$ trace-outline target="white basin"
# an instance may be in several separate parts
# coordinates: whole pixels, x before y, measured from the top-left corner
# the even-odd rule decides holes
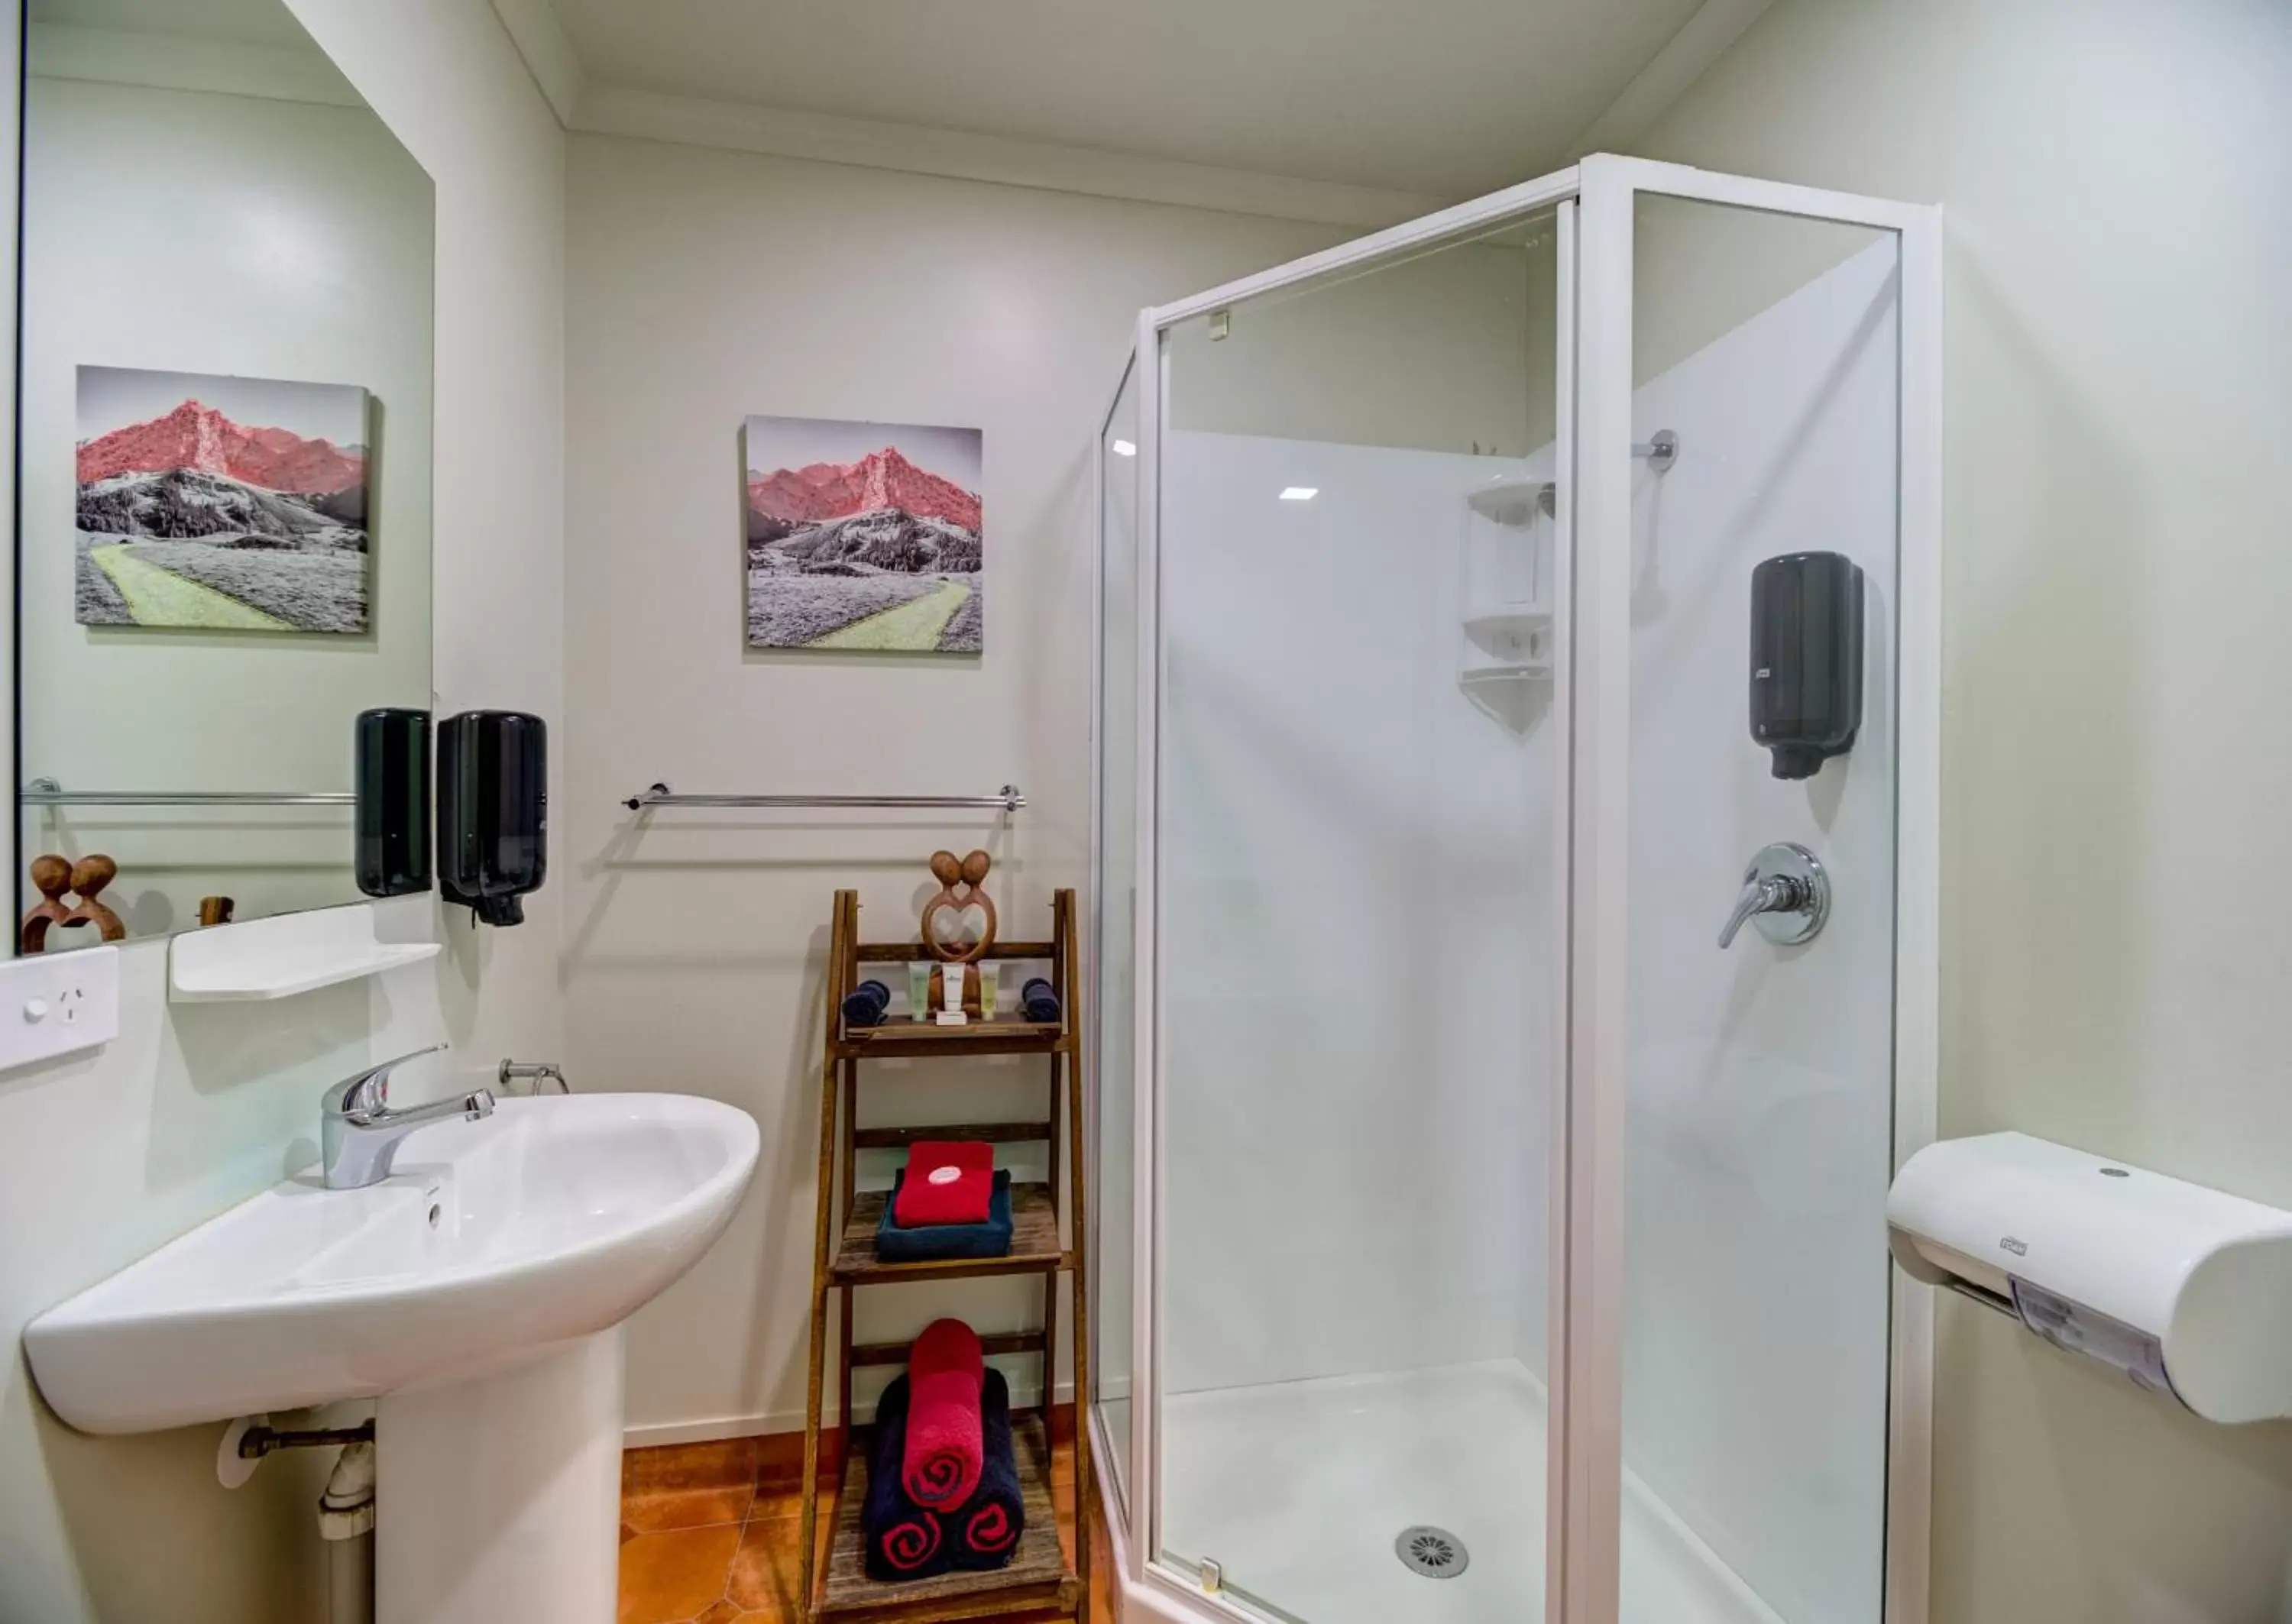
[[[487,1121],[448,1120],[408,1136],[388,1180],[363,1190],[326,1190],[316,1170],[260,1194],[33,1321],[23,1335],[33,1373],[47,1403],[74,1427],[105,1434],[146,1431],[484,1377],[617,1324],[684,1273],[722,1232],[752,1174],[760,1144],[755,1121],[737,1108],[688,1096],[626,1094],[504,1099]]]
[[[609,1624],[615,1620],[624,1401],[620,1322],[688,1270],[722,1234],[749,1182],[759,1154],[758,1128],[745,1112],[698,1097],[631,1094],[504,1099],[487,1121],[446,1120],[407,1137],[389,1180],[363,1190],[327,1191],[315,1170],[258,1194],[31,1323],[23,1339],[42,1395],[66,1421],[89,1433],[132,1433],[355,1398],[376,1399],[375,1616],[379,1624],[495,1624],[510,1618]]]

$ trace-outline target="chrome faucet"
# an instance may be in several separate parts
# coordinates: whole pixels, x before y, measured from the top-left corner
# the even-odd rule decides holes
[[[1745,923],[1755,921],[1760,933],[1777,945],[1797,945],[1812,939],[1826,924],[1831,900],[1828,877],[1813,852],[1794,842],[1777,842],[1760,849],[1746,870],[1739,898],[1717,940],[1719,948],[1727,949]]]
[[[428,1105],[392,1111],[387,1104],[388,1080],[397,1067],[409,1060],[447,1049],[442,1041],[379,1064],[343,1081],[327,1092],[322,1100],[323,1183],[329,1190],[368,1187],[390,1176],[397,1150],[406,1135],[424,1125],[458,1115],[475,1122],[493,1114],[496,1102],[492,1090],[483,1088]]]

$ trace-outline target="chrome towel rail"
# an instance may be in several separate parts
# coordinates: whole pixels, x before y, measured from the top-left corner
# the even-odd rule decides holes
[[[38,805],[174,806],[230,806],[251,805],[300,806],[353,806],[357,798],[351,792],[65,791],[53,777],[33,779],[19,792],[20,802]]]
[[[997,794],[983,796],[761,795],[693,794],[674,792],[666,783],[655,783],[642,793],[625,799],[621,804],[632,812],[660,808],[843,808],[996,809],[1007,814],[1025,808],[1028,802],[1017,785],[1005,784]]]

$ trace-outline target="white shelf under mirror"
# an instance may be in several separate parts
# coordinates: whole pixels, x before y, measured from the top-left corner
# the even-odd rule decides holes
[[[385,941],[379,938],[380,914],[371,904],[359,904],[190,931],[170,939],[169,996],[172,1002],[254,1001],[284,998],[419,962],[439,954],[442,944],[430,941]]]

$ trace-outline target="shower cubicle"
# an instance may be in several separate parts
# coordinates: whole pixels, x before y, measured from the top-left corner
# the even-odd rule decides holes
[[[1147,1618],[1300,1620],[1306,1624],[1921,1624],[1925,1601],[1930,1303],[1889,1271],[1883,1204],[1893,1170],[1933,1131],[1939,600],[1940,217],[1934,210],[1602,156],[1568,171],[1146,313],[1101,438],[1094,911],[1093,1392],[1086,1395],[1129,1604]]]

